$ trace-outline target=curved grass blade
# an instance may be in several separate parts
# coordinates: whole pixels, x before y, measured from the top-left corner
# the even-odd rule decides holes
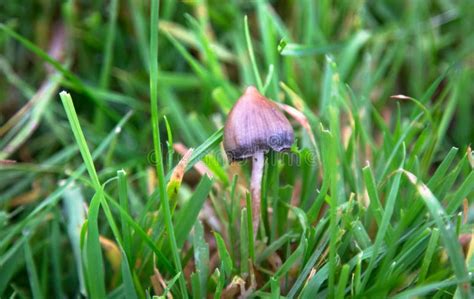
[[[414,186],[423,200],[440,231],[441,237],[452,265],[457,280],[460,281],[458,288],[462,298],[471,298],[471,287],[469,283],[470,277],[467,271],[461,247],[457,237],[453,226],[449,220],[445,211],[437,199],[428,187],[419,180],[415,175],[408,171],[404,170],[400,170],[399,173],[405,175]]]
[[[99,239],[98,217],[100,204],[103,199],[103,190],[99,189],[95,194],[91,201],[89,208],[87,232],[85,247],[85,261],[84,261],[86,272],[86,277],[88,289],[88,295],[94,299],[106,298],[106,292],[105,283],[104,264],[101,247]]]

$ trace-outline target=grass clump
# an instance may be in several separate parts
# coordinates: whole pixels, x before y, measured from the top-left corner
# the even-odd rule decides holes
[[[0,5],[0,169],[0,298],[46,297],[139,298],[154,296],[192,297],[351,298],[472,297],[473,241],[474,158],[471,143],[474,138],[472,122],[473,96],[474,7],[472,1],[360,1],[309,1],[285,2],[145,1],[45,2],[30,0],[19,5],[13,0]],[[289,153],[270,153],[266,157],[262,188],[261,226],[254,239],[252,228],[252,207],[249,189],[250,163],[228,164],[221,143],[224,120],[231,107],[247,85],[256,85],[263,94],[282,105],[295,129],[296,142]]]

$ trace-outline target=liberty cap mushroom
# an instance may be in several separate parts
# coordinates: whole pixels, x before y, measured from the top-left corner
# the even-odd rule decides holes
[[[252,197],[253,227],[254,237],[255,239],[259,224],[261,189],[261,184],[264,162],[264,154],[271,150],[279,152],[290,149],[294,141],[294,134],[290,123],[275,103],[261,95],[255,87],[249,86],[233,107],[228,116],[224,129],[224,148],[230,161],[237,161],[252,158],[251,191]]]

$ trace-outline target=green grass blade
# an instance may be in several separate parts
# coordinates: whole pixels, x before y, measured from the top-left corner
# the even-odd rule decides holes
[[[108,87],[110,79],[110,74],[112,65],[113,57],[113,47],[117,29],[117,16],[119,8],[119,4],[118,0],[112,0],[110,4],[109,11],[109,19],[106,38],[104,45],[104,60],[102,64],[102,68],[99,83],[100,87],[104,89]]]
[[[101,188],[98,176],[97,175],[92,157],[89,151],[88,146],[80,125],[79,120],[76,113],[72,99],[69,93],[62,91],[60,94],[61,99],[68,118],[69,122],[83,159],[85,165],[93,184],[94,188],[97,193]]]
[[[123,249],[121,252],[122,257],[121,266],[121,271],[123,283],[124,291],[125,298],[136,299],[138,299],[137,292],[135,291],[135,287],[133,281],[133,276],[131,272],[131,268],[128,261],[126,252]]]
[[[432,232],[423,260],[420,270],[419,276],[417,284],[419,286],[421,286],[423,282],[424,282],[430,266],[431,262],[432,262],[435,251],[438,244],[440,233],[439,229],[434,228]]]
[[[209,272],[209,247],[204,238],[204,230],[202,225],[199,220],[197,220],[194,227],[193,245],[194,251],[194,258],[196,265],[197,274],[199,286],[199,298],[207,298],[207,290],[208,288],[207,283]]]
[[[51,240],[50,249],[52,261],[52,270],[53,274],[52,275],[55,282],[53,288],[54,286],[54,295],[57,299],[64,296],[64,291],[62,281],[62,265],[60,257],[61,243],[60,245],[61,240],[59,224],[59,214],[56,210],[54,214],[57,217],[52,221],[51,226]]]
[[[428,182],[427,186],[431,187],[438,186],[445,177],[446,173],[447,172],[449,167],[454,159],[458,151],[458,149],[454,147],[448,152],[448,153],[443,160],[436,170],[435,172]]]
[[[201,294],[200,286],[199,277],[197,273],[193,272],[191,275],[190,279],[191,281],[192,292],[193,298],[203,298]]]
[[[334,296],[335,287],[336,259],[338,232],[337,222],[338,196],[339,195],[338,182],[337,158],[336,139],[329,131],[322,129],[322,146],[328,149],[325,156],[323,156],[324,169],[328,174],[330,184],[331,196],[326,198],[329,205],[329,215],[330,223],[329,232],[330,236],[329,247],[329,275],[328,282],[329,296]]]
[[[178,273],[182,273],[182,269],[180,255],[177,245],[170,207],[166,192],[166,185],[164,172],[163,157],[161,147],[161,142],[159,130],[158,105],[158,86],[157,82],[158,72],[158,33],[159,13],[159,0],[152,0],[151,5],[150,36],[150,94],[151,116],[151,122],[153,137],[153,142],[156,159],[156,170],[159,187],[160,200],[165,220],[165,224],[169,237],[169,242],[172,256],[175,267]],[[180,275],[178,280],[182,298],[188,298],[188,297],[184,275]]]
[[[28,240],[26,240],[24,247],[25,262],[26,264],[30,286],[32,293],[32,297],[35,299],[39,299],[43,298],[42,292],[40,286],[37,270],[33,259],[33,255]]]
[[[247,224],[247,229],[248,245],[248,249],[249,257],[253,263],[255,260],[254,241],[257,237],[258,236],[254,236],[253,229],[253,220],[252,222],[253,217],[252,204],[251,200],[250,193],[246,192],[246,202],[247,220],[246,218]],[[257,233],[258,235],[258,230]]]
[[[346,286],[349,276],[350,272],[350,268],[348,264],[345,264],[341,269],[340,279],[339,280],[335,296],[335,298],[341,299],[345,298],[345,294]]]
[[[63,201],[67,223],[67,232],[71,245],[78,278],[79,280],[79,290],[82,295],[86,296],[86,282],[83,267],[83,260],[81,255],[80,234],[81,228],[86,220],[86,216],[84,208],[85,201],[81,191],[77,186],[70,186],[65,189],[63,196]]]
[[[226,247],[224,240],[218,232],[214,232],[214,236],[216,240],[217,246],[218,251],[220,259],[222,262],[224,274],[229,279],[233,271],[233,263],[229,253]]]
[[[341,54],[340,60],[339,64],[341,65],[340,74],[342,78],[347,78],[348,75],[356,60],[358,52],[362,48],[365,43],[369,41],[370,37],[370,33],[366,31],[360,31],[354,35],[345,47]]]
[[[199,213],[201,210],[204,203],[207,198],[212,186],[213,180],[204,175],[192,196],[184,207],[176,214],[175,219],[175,223],[176,241],[178,247],[182,247],[188,236],[192,228],[195,224]]]
[[[329,241],[326,236],[321,243],[317,248],[306,262],[303,268],[295,282],[293,286],[290,290],[288,294],[288,298],[293,298],[306,280],[308,279],[308,275],[309,275],[315,264],[320,257],[323,252],[327,247]]]
[[[249,274],[249,241],[250,239],[248,235],[250,231],[248,227],[248,217],[247,208],[243,208],[241,211],[240,224],[240,273],[243,277]]]
[[[447,279],[449,280],[444,280],[440,282],[436,282],[432,283],[422,286],[407,290],[398,294],[391,298],[398,299],[404,299],[417,298],[418,296],[422,296],[426,294],[429,294],[434,291],[438,290],[442,290],[448,287],[458,284],[463,282],[455,279]]]
[[[84,256],[85,260],[84,262],[86,271],[88,293],[91,298],[96,299],[105,298],[106,294],[104,266],[104,262],[99,237],[98,217],[100,204],[103,199],[103,192],[100,188],[95,194],[91,201],[89,208],[87,232]]]
[[[371,213],[378,225],[380,225],[384,211],[379,199],[375,181],[373,174],[371,170],[370,165],[363,168],[363,174],[364,180],[368,195],[370,200],[369,209]]]
[[[280,298],[280,286],[278,280],[272,277],[271,279],[270,277],[271,294],[271,298]]]
[[[217,277],[217,284],[214,295],[214,299],[220,299],[224,287],[225,279],[224,275],[220,273],[219,269],[217,268],[216,267],[215,273]]]
[[[59,72],[72,82],[75,89],[85,92],[90,99],[105,113],[111,116],[116,120],[118,116],[114,110],[108,109],[104,109],[104,104],[102,100],[106,101],[108,98],[98,98],[96,93],[94,89],[88,86],[75,75],[59,62],[46,53],[46,52],[32,42],[17,33],[9,28],[5,25],[0,23],[0,29],[8,35],[19,41],[22,44],[28,49],[38,56],[43,60],[47,62],[55,68]]]
[[[447,213],[450,214],[454,213],[454,212],[461,204],[464,198],[466,198],[469,194],[473,192],[474,188],[474,171],[471,171],[468,176],[451,199],[450,200],[446,209]]]
[[[245,15],[244,19],[245,39],[246,37],[247,48],[251,63],[255,78],[258,90],[262,92],[263,92],[263,85],[256,61],[253,46],[251,39],[250,32],[248,24],[248,17],[246,16]]]
[[[296,262],[301,259],[305,252],[307,248],[307,243],[309,242],[305,238],[300,241],[300,243],[296,249],[286,260],[278,269],[274,275],[273,274],[272,278],[278,280],[286,274],[293,267],[294,267]],[[261,288],[264,289],[270,284],[270,281],[269,281]]]
[[[385,208],[383,215],[381,224],[377,232],[374,244],[374,251],[367,267],[364,274],[365,276],[361,284],[360,289],[356,292],[363,290],[367,284],[370,278],[371,274],[375,267],[375,263],[377,258],[387,231],[388,230],[395,206],[400,186],[401,172],[397,172],[394,177],[390,190],[386,203]],[[400,169],[404,164],[404,157],[400,165]]]
[[[122,170],[117,171],[118,182],[118,186],[119,190],[118,189],[120,205],[126,213],[130,214],[129,205],[128,191],[127,182],[127,176],[126,172],[122,168]],[[133,256],[132,249],[131,231],[129,226],[124,217],[121,217],[121,226],[123,245],[123,249],[129,256]]]
[[[118,203],[113,200],[107,200],[120,214],[134,230],[137,235],[146,243],[157,257],[158,265],[163,268],[170,273],[176,273],[176,272],[171,263],[168,259],[158,248],[155,243],[137,222],[135,222],[133,218],[125,211],[122,208]]]
[[[53,193],[48,196],[28,214],[28,216],[22,221],[19,224],[16,228],[11,230],[10,234],[6,237],[0,242],[0,248],[2,248],[15,234],[19,232],[27,225],[36,220],[36,217],[42,212],[49,209],[55,205],[61,197],[65,190],[69,187],[72,182],[82,175],[82,173],[86,171],[86,167],[83,163],[78,169],[74,171],[68,179],[57,189]],[[94,152],[92,156],[95,159],[101,155],[114,138],[114,137],[120,133],[122,128],[127,121],[131,115],[131,111],[124,116],[111,132],[107,135]]]
[[[467,272],[463,254],[453,226],[449,220],[445,211],[437,199],[428,187],[424,184],[413,174],[405,170],[398,172],[404,174],[414,186],[424,202],[440,231],[441,237],[453,267],[457,280],[462,281],[458,287],[462,298],[471,298],[471,288],[469,283],[466,282],[470,280],[468,272]]]

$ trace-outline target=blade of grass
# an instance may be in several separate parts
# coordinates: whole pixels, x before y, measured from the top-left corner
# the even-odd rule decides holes
[[[122,249],[121,250],[122,259],[121,262],[121,271],[123,283],[124,292],[125,298],[136,299],[138,299],[137,293],[134,286],[133,280],[133,276],[130,269],[131,269],[128,261],[126,252]]]
[[[106,294],[104,264],[101,247],[99,239],[98,214],[99,214],[100,204],[103,199],[103,192],[100,188],[95,194],[91,201],[89,208],[86,242],[85,247],[85,265],[88,290],[88,294],[91,298],[96,299],[105,298]]]
[[[25,122],[20,128],[18,132],[14,132],[13,138],[6,144],[4,146],[0,152],[0,160],[6,159],[12,154],[34,133],[44,114],[53,96],[57,92],[62,76],[59,74],[55,74],[46,81],[43,84],[30,101],[36,103],[32,109],[31,117],[27,118],[24,118]],[[10,138],[5,137],[5,141]]]
[[[224,275],[222,274],[221,273],[217,267],[214,274],[217,276],[217,284],[214,295],[214,299],[220,299],[224,287],[225,279]]]
[[[4,293],[5,289],[10,285],[12,277],[24,263],[24,251],[21,250],[27,240],[25,237],[23,237],[4,253],[0,260],[0,264],[2,268],[2,275],[0,275],[0,293]]]
[[[191,283],[192,294],[193,298],[202,298],[200,287],[199,277],[197,273],[195,272],[193,272],[190,277]]]
[[[346,264],[342,267],[340,277],[335,296],[335,298],[341,299],[345,298],[345,295],[346,285],[349,277],[350,269],[348,264]]]
[[[379,199],[375,181],[370,165],[368,165],[363,168],[363,173],[364,181],[370,201],[369,207],[368,207],[378,226],[380,226],[384,211]]]
[[[192,228],[195,224],[199,213],[204,203],[207,198],[213,184],[213,180],[204,175],[199,184],[194,191],[193,194],[185,206],[176,214],[175,221],[175,230],[177,246],[182,247],[188,236]]]
[[[151,124],[152,128],[154,149],[156,154],[156,170],[159,187],[160,200],[164,215],[166,229],[168,233],[171,252],[174,264],[178,274],[182,273],[182,269],[179,251],[177,245],[169,203],[166,192],[166,186],[160,136],[159,129],[158,106],[158,87],[157,83],[158,71],[158,34],[159,14],[159,0],[152,0],[151,5],[150,36],[150,94],[151,116]],[[188,297],[184,275],[179,275],[179,285],[182,298],[188,298]]]
[[[57,209],[54,213],[55,217],[51,224],[51,240],[50,249],[52,260],[52,264],[53,280],[55,281],[54,286],[54,296],[57,298],[62,298],[64,295],[62,280],[62,266],[60,257],[61,247],[60,230],[59,223],[58,219],[60,219]]]
[[[65,190],[62,197],[63,197],[64,212],[66,217],[67,227],[67,232],[71,245],[75,263],[77,274],[79,281],[79,290],[81,294],[85,296],[87,295],[85,278],[83,268],[83,262],[81,254],[80,237],[80,231],[82,226],[86,220],[86,217],[84,207],[85,202],[81,190],[76,186],[68,186]]]
[[[224,240],[218,232],[214,232],[214,236],[217,244],[217,247],[220,259],[221,260],[224,273],[227,279],[228,277],[229,279],[232,274],[233,270],[233,263],[225,244]]]
[[[107,202],[104,197],[102,197],[101,204],[102,207],[110,228],[118,246],[117,246],[120,252],[120,260],[120,268],[122,275],[123,284],[125,293],[127,294],[127,298],[137,298],[137,293],[133,284],[133,279],[132,268],[130,268],[129,259],[132,255],[132,251],[127,253],[124,249],[124,244],[121,235],[114,219],[110,208]],[[101,187],[104,189],[107,182]],[[116,178],[113,178],[108,181],[109,182]],[[122,221],[124,217],[122,215],[121,219]],[[118,179],[121,180],[120,176]],[[141,284],[137,284],[138,286]]]
[[[218,57],[216,54],[215,48],[212,47],[211,42],[211,37],[206,35],[203,28],[207,25],[202,24],[201,26],[198,21],[188,14],[184,15],[188,21],[194,29],[196,33],[195,34],[197,38],[200,45],[199,49],[200,49],[208,68],[214,75],[217,78],[224,79],[224,73],[221,65],[219,65]]]
[[[172,273],[176,272],[171,263],[168,259],[157,247],[155,243],[137,222],[135,222],[131,216],[127,212],[123,210],[119,203],[111,199],[107,198],[109,203],[113,206],[128,223],[134,230],[137,235],[146,243],[157,257],[160,266],[164,267],[168,272]]]
[[[329,269],[328,288],[330,297],[334,295],[335,287],[334,289],[336,268],[336,257],[338,233],[337,221],[338,197],[339,193],[338,186],[337,160],[336,138],[332,134],[332,133],[326,130],[321,127],[322,133],[322,146],[328,150],[323,157],[323,163],[325,172],[328,172],[328,176],[330,181],[330,186],[331,196],[326,196],[329,207],[329,216],[330,220],[329,229],[330,238],[329,245]]]
[[[438,244],[440,233],[439,229],[434,228],[432,232],[423,260],[418,277],[419,277],[416,285],[421,286],[425,280],[427,274],[431,263],[433,260],[433,256],[435,252],[436,248]]]
[[[246,192],[246,200],[247,220],[246,218],[247,223],[247,227],[248,233],[247,231],[248,243],[249,257],[253,263],[255,260],[254,241],[257,237],[258,231],[255,232],[256,235],[254,237],[253,218],[252,204],[251,200],[250,193]]]
[[[126,213],[130,214],[129,205],[127,181],[127,176],[126,172],[122,168],[122,170],[117,171],[118,182],[118,186],[119,190],[118,189],[120,205]],[[124,217],[121,217],[121,225],[123,244],[123,249],[127,254],[129,256],[133,256],[132,249],[131,233],[130,228]]]
[[[390,168],[390,167],[396,156],[400,151],[400,147],[405,144],[407,136],[411,133],[409,132],[417,129],[415,125],[423,114],[423,112],[419,114],[418,114],[405,129],[390,153],[389,157],[386,160],[386,162],[384,168],[379,173],[379,177],[381,178],[385,178]],[[382,180],[379,180],[378,184],[380,184]]]
[[[407,290],[398,294],[391,298],[396,299],[404,299],[417,298],[417,297],[425,295],[437,290],[443,290],[451,286],[458,284],[463,282],[455,279],[447,279],[449,280],[444,280],[440,282],[436,282],[432,283],[422,286]],[[443,294],[446,295],[448,294]]]
[[[88,97],[93,100],[96,105],[105,113],[115,119],[119,118],[116,112],[111,109],[105,109],[105,104],[102,102],[107,100],[107,98],[98,98],[96,93],[94,89],[89,87],[80,79],[59,62],[50,56],[43,50],[27,39],[13,31],[5,25],[0,23],[0,30],[3,30],[4,32],[18,41],[31,51],[42,59],[47,62],[51,65],[64,76],[68,79],[74,84],[74,88],[87,94]]]
[[[321,243],[314,251],[310,257],[306,262],[300,274],[293,285],[288,294],[288,298],[293,298],[306,280],[308,279],[308,276],[319,258],[320,258],[324,250],[326,250],[329,241],[327,237],[324,237],[323,241]]]
[[[160,21],[159,30],[175,38],[184,44],[193,48],[199,50],[200,46],[200,42],[196,36],[191,32],[184,27],[179,24],[162,20],[164,21]],[[217,56],[215,57],[225,62],[233,62],[235,58],[234,54],[222,45],[217,43],[211,38],[211,40],[207,41],[209,50],[215,52],[211,55]],[[206,24],[199,24],[196,20],[196,24],[200,26],[206,27]],[[189,21],[190,15],[186,15]],[[210,37],[201,36],[208,39]]]
[[[141,5],[143,5],[142,2],[138,2],[133,0],[129,0],[128,3],[130,7],[131,15],[135,34],[137,35],[137,40],[138,40],[137,44],[142,62],[144,68],[149,69],[149,59],[148,61],[149,53],[149,49],[148,42],[146,38],[146,26],[143,14]]]
[[[452,147],[441,163],[438,167],[433,175],[428,182],[428,187],[434,187],[439,185],[441,180],[442,181],[445,177],[446,173],[448,170],[458,151],[458,148],[454,147]]]
[[[248,17],[246,16],[245,15],[244,19],[245,39],[246,37],[247,48],[251,63],[255,78],[258,90],[263,93],[263,85],[256,61],[252,43],[248,23]]]
[[[468,272],[467,272],[463,254],[453,226],[449,220],[445,211],[437,199],[428,187],[419,180],[415,175],[410,172],[402,169],[399,173],[403,173],[408,178],[410,182],[414,186],[424,202],[440,231],[441,237],[451,262],[457,280],[463,282],[458,285],[458,289],[460,292],[462,298],[471,298],[471,287],[469,283],[466,282],[470,280]]]
[[[60,93],[61,99],[77,143],[79,147],[83,160],[93,184],[95,190],[95,194],[91,201],[89,212],[87,231],[88,231],[85,251],[86,255],[86,259],[85,264],[89,295],[93,298],[104,298],[106,295],[106,291],[104,277],[104,267],[101,247],[99,239],[98,216],[101,201],[103,200],[103,191],[89,150],[83,133],[70,95],[67,92],[63,91]]]
[[[31,248],[27,239],[24,244],[24,249],[25,261],[28,274],[28,279],[32,293],[32,297],[35,299],[39,299],[43,298],[42,292],[40,288],[40,284],[38,278],[37,270],[34,262],[33,255],[31,251]]]
[[[293,238],[296,238],[298,235],[295,233],[288,232],[283,235],[268,246],[258,255],[257,254],[256,263],[259,264],[266,260],[269,256],[278,250],[286,244]]]
[[[204,230],[202,225],[199,220],[197,220],[194,227],[194,235],[193,239],[194,255],[199,284],[199,298],[207,298],[207,290],[208,288],[207,283],[209,272],[209,247],[204,238]]]
[[[82,175],[86,170],[86,166],[83,164],[71,174],[64,184],[63,184],[48,196],[37,206],[29,213],[27,217],[18,224],[14,229],[10,230],[9,234],[0,241],[0,249],[7,245],[14,236],[26,226],[37,219],[40,213],[47,211],[55,205],[65,190],[69,187],[72,182]],[[115,127],[104,139],[93,153],[93,158],[96,159],[103,154],[108,145],[109,145],[116,135],[120,133],[122,128],[131,116],[131,111],[123,117]]]
[[[111,0],[111,2],[108,10],[109,14],[108,18],[109,18],[107,29],[107,33],[103,51],[104,55],[101,72],[100,76],[99,85],[102,89],[106,89],[108,87],[110,79],[110,73],[112,64],[113,56],[113,47],[116,34],[117,24],[117,15],[119,7],[119,3],[118,0]]]
[[[450,214],[454,213],[456,209],[460,206],[463,200],[463,199],[467,197],[469,193],[472,193],[474,189],[474,171],[471,171],[468,176],[462,184],[458,189],[454,195],[450,200],[446,209],[447,213]]]
[[[117,20],[117,14],[119,6],[119,0],[111,0],[110,6],[108,7],[109,13],[108,17],[109,17],[106,37],[103,49],[104,55],[100,76],[99,83],[99,87],[102,89],[107,89],[109,85],[110,78],[110,74],[113,60],[113,47],[116,34]],[[102,130],[105,122],[105,114],[99,109],[95,109],[95,123],[98,128],[98,130]]]
[[[270,278],[271,296],[271,298],[280,298],[280,286],[278,280],[272,277],[273,278]]]
[[[353,234],[355,241],[360,249],[364,250],[370,247],[372,244],[371,240],[365,228],[359,220],[357,220],[352,223],[351,231],[352,229],[353,233]]]
[[[371,36],[369,32],[362,30],[353,36],[346,46],[344,46],[344,50],[342,51],[341,56],[339,60],[339,64],[341,67],[339,71],[341,78],[346,79],[353,65],[356,60],[359,50],[369,41]]]
[[[279,68],[278,51],[276,46],[278,42],[277,40],[278,38],[276,31],[272,22],[267,12],[270,8],[267,1],[260,1],[256,3],[257,18],[259,26],[259,31],[261,35],[262,41],[262,47],[266,65],[270,66],[269,67],[269,71],[266,78],[263,90],[264,94],[266,93],[269,97],[276,97],[277,95],[279,78],[278,79],[279,72],[274,72],[274,70]],[[269,86],[271,88],[267,94],[266,91]]]
[[[249,234],[247,209],[246,207],[241,210],[240,227],[240,276],[246,277],[249,273],[249,238],[248,234]]]
[[[190,159],[189,160],[185,171],[189,170],[197,163],[202,160],[204,156],[214,149],[217,148],[222,140],[223,134],[223,127],[215,132],[204,142],[194,150]],[[145,211],[149,211],[154,201],[159,200],[159,190],[155,190],[149,197],[146,204]],[[142,224],[144,220],[146,215],[142,215],[139,221]],[[173,171],[173,170],[167,174],[166,179],[169,180]]]
[[[394,211],[396,201],[400,186],[401,172],[397,172],[393,180],[387,200],[380,227],[378,229],[373,248],[374,253],[372,255],[369,261],[369,264],[364,272],[365,276],[358,290],[356,290],[356,293],[363,291],[370,278],[370,276],[375,267],[375,263],[384,240]],[[404,164],[405,158],[403,157],[399,166],[401,169]],[[404,142],[402,146],[403,148],[403,155],[405,155],[405,146]]]
[[[303,257],[305,252],[307,248],[307,244],[308,242],[306,238],[302,238],[299,245],[298,246],[294,252],[288,257],[284,263],[280,266],[272,277],[273,279],[280,280],[284,275],[288,273],[292,267],[294,267],[296,262]],[[265,285],[260,289],[262,290],[266,289],[270,283],[270,280],[265,283]]]
[[[87,170],[92,181],[93,186],[97,193],[97,191],[101,190],[101,186],[94,164],[92,157],[89,151],[88,146],[80,125],[79,120],[76,113],[72,99],[69,93],[62,91],[60,94],[61,99],[75,138],[80,150],[80,152]]]
[[[167,283],[166,287],[163,292],[163,298],[167,298],[168,295],[170,291],[174,285],[181,275],[181,271],[180,273],[178,273]]]

